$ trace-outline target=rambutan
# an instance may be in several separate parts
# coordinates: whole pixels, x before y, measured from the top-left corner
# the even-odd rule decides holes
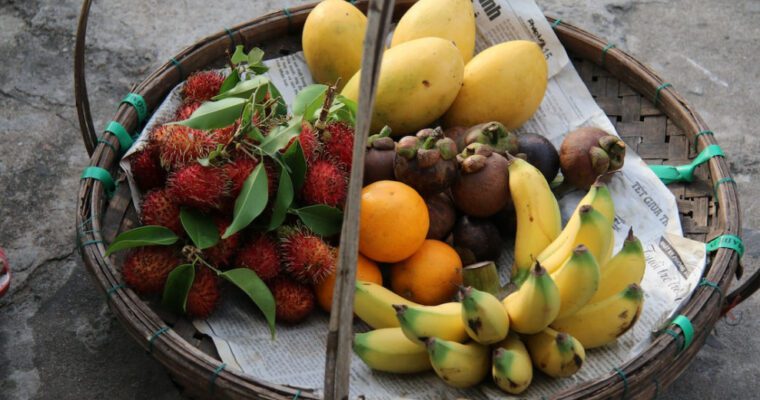
[[[238,196],[246,179],[247,179],[253,170],[258,165],[258,161],[246,156],[244,156],[236,159],[231,162],[224,165],[223,168],[231,183],[229,193],[233,200]]]
[[[188,77],[183,90],[183,94],[186,101],[191,102],[191,101],[202,102],[209,100],[218,94],[223,82],[225,78],[219,73],[215,71],[203,71],[192,74]]]
[[[176,111],[175,116],[175,121],[180,121],[188,119],[200,106],[202,102],[194,101],[182,103],[178,110]]]
[[[215,309],[220,297],[220,293],[218,285],[218,278],[212,271],[207,268],[202,267],[196,270],[195,279],[188,293],[186,308],[187,314],[193,317],[200,318],[206,318]]]
[[[160,143],[159,152],[160,163],[165,168],[169,170],[174,170],[185,166],[195,161],[196,159],[206,157],[215,146],[214,143],[206,132],[179,125],[168,125]]]
[[[170,174],[167,180],[167,188],[169,196],[177,204],[196,208],[200,210],[207,211],[211,209],[219,209],[229,189],[229,180],[221,167],[205,167],[199,164],[193,164],[176,171]]]
[[[324,146],[324,152],[345,169],[349,169],[351,165],[354,137],[354,129],[346,123],[342,122],[333,122],[328,124],[323,131],[321,139]]]
[[[159,125],[153,127],[149,134],[149,146],[158,150],[158,154],[160,154],[160,149],[165,139],[172,130],[176,129],[171,125]]]
[[[172,201],[170,196],[165,189],[156,189],[144,194],[141,205],[142,221],[144,225],[156,225],[163,226],[170,229],[176,234],[180,236],[184,236],[184,232],[180,218],[180,207]]]
[[[284,262],[285,270],[295,279],[302,282],[315,284],[319,283],[335,270],[337,262],[337,250],[328,244],[320,237],[304,228],[285,228],[281,230],[281,255]]]
[[[285,276],[281,276],[270,283],[269,288],[273,295],[276,306],[276,320],[286,323],[293,324],[297,323],[303,320],[313,311],[315,304],[315,296],[311,286],[297,282]]]
[[[122,269],[122,275],[125,282],[129,287],[142,294],[147,294],[160,293],[163,289],[166,280],[168,275],[174,268],[182,263],[181,259],[178,255],[173,247],[159,246],[152,246],[133,249],[126,256]]]
[[[130,157],[130,163],[132,175],[141,191],[147,191],[154,188],[161,187],[165,184],[166,178],[166,171],[161,167],[157,151],[152,146],[148,146]]]
[[[302,190],[302,196],[305,203],[310,204],[325,204],[330,206],[342,208],[346,198],[347,192],[347,177],[345,171],[328,159],[322,158],[315,161],[312,165],[308,167]]]
[[[229,266],[229,263],[238,248],[240,240],[240,233],[236,233],[226,239],[220,239],[217,244],[203,251],[207,261],[218,267],[224,267]],[[213,219],[217,226],[220,237],[226,230],[229,226],[231,222],[228,218],[221,217],[217,217]]]
[[[280,274],[281,264],[278,246],[275,240],[269,235],[262,233],[255,233],[242,244],[236,256],[235,265],[241,267],[246,267],[254,271],[263,281],[269,281]]]
[[[283,151],[285,151],[297,140],[299,141],[306,160],[309,165],[312,162],[316,156],[319,143],[313,126],[308,121],[303,121],[299,136],[290,140],[290,141]]]
[[[212,131],[210,136],[215,148],[218,144],[225,145],[230,143],[238,127],[237,123],[234,123],[226,127],[217,129]]]

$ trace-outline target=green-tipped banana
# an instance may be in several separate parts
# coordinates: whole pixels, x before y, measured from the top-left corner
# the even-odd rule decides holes
[[[432,337],[426,342],[430,363],[438,376],[442,378],[447,384],[458,388],[466,388],[476,385],[486,377],[489,371],[490,361],[489,347],[475,342],[464,344]]]
[[[471,287],[465,287],[460,290],[461,306],[461,312],[462,318],[466,332],[475,341],[482,344],[490,344],[498,342],[505,338],[509,329],[509,317],[503,304],[492,294],[475,289]]]
[[[584,306],[595,294],[599,286],[600,278],[599,266],[593,256],[584,245],[578,245],[570,257],[556,272],[551,275],[558,288],[560,296],[560,310],[556,318],[563,318],[572,315]]]
[[[377,329],[381,328],[398,327],[399,323],[394,309],[392,304],[415,305],[419,305],[396,294],[390,290],[380,285],[374,283],[362,281],[357,281],[355,287],[354,311],[357,316],[373,328]]]
[[[497,386],[506,392],[512,394],[521,394],[530,384],[533,377],[533,369],[530,356],[527,351],[526,347],[514,333],[510,333],[505,340],[497,344],[494,349],[492,355],[492,376]]]
[[[383,328],[364,333],[355,334],[353,347],[354,351],[370,368],[380,371],[396,373],[415,373],[430,370],[431,366],[427,350],[425,346],[409,340],[400,328]]]
[[[636,322],[641,312],[643,305],[643,290],[636,284],[631,284],[621,292],[608,298],[595,303],[588,304],[572,316],[554,321],[551,325],[552,328],[561,332],[566,332],[581,342],[585,349],[589,349],[599,347],[615,341],[619,337],[629,330]]]
[[[446,340],[461,342],[465,341],[468,337],[463,320],[461,306],[458,302],[452,302],[434,306],[418,306],[394,305],[399,323],[402,330],[410,340],[423,344],[429,337],[437,337]]]
[[[600,301],[620,292],[626,287],[631,284],[640,284],[643,278],[646,267],[646,262],[642,245],[640,241],[634,236],[631,228],[621,250],[601,269],[600,282],[598,291],[590,301],[592,303]]]
[[[579,211],[579,216],[580,222],[576,231],[570,233],[570,238],[564,243],[552,254],[539,262],[551,273],[555,273],[570,256],[572,252],[577,246],[582,244],[586,246],[597,261],[597,263],[601,265],[609,259],[614,239],[614,234],[612,230],[612,225],[601,213],[597,211],[590,205],[583,205]]]
[[[555,319],[560,309],[560,297],[558,288],[551,277],[537,262],[531,270],[529,275],[520,288],[503,300],[510,319],[510,327],[513,331],[524,334],[533,334],[542,331]]]
[[[550,328],[548,328],[543,331],[535,335],[527,336],[526,343],[535,366],[540,370],[551,377],[558,378],[568,377],[576,373],[581,367],[585,361],[585,351],[580,342],[567,333],[558,332]]]

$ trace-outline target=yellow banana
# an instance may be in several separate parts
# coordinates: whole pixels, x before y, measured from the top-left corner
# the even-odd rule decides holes
[[[556,317],[560,308],[560,297],[558,288],[546,270],[536,263],[520,288],[515,292],[506,297],[503,301],[510,319],[510,329],[516,332],[526,334],[532,334],[537,333],[546,328]]]
[[[568,377],[576,373],[582,366],[585,361],[585,350],[579,341],[566,333],[558,332],[550,328],[546,328],[545,330],[535,335],[527,336],[526,343],[535,366],[540,370],[551,377],[558,378]]]
[[[589,302],[592,303],[605,299],[623,290],[624,288],[633,283],[640,284],[643,278],[646,266],[646,262],[642,245],[640,241],[634,236],[631,228],[621,250],[601,269],[599,289]]]
[[[531,267],[542,250],[555,240],[561,231],[561,217],[557,201],[548,184],[540,171],[525,161],[519,158],[509,157],[509,184],[516,214],[517,226],[515,237],[515,247],[512,280],[519,285],[525,280]]]
[[[585,245],[579,245],[573,251],[569,259],[555,272],[550,275],[558,287],[561,305],[557,318],[563,318],[572,315],[585,305],[595,294],[599,286],[600,278],[600,271],[597,263],[593,256]]]
[[[579,215],[580,223],[577,230],[573,233],[570,233],[570,238],[566,241],[551,255],[540,261],[542,266],[552,273],[556,272],[570,256],[572,252],[577,246],[582,244],[586,246],[600,266],[609,259],[610,254],[610,250],[613,246],[614,234],[612,230],[612,224],[599,212],[594,209],[592,205],[584,205],[579,210]]]
[[[482,344],[490,344],[498,342],[505,338],[509,329],[509,317],[503,304],[493,295],[487,292],[481,291],[471,287],[460,288],[461,308],[461,314],[464,327],[468,335],[474,340]]]
[[[610,194],[609,189],[604,183],[598,182],[592,186],[597,188],[597,194],[591,204],[594,208],[602,214],[610,223],[614,223],[615,214],[615,210],[614,203]]]
[[[436,337],[446,340],[461,342],[465,341],[468,337],[463,320],[462,313],[462,308],[459,302],[451,302],[435,306],[418,306],[394,305],[399,323],[402,330],[410,340],[423,344],[427,338]]]
[[[440,377],[449,385],[459,388],[466,388],[477,384],[485,378],[489,371],[490,360],[489,347],[475,342],[464,344],[432,337],[425,341],[431,365],[436,373]]]
[[[355,287],[354,311],[357,316],[373,328],[378,329],[378,328],[399,327],[399,323],[393,305],[398,304],[417,306],[419,305],[396,294],[392,291],[382,286],[371,282],[357,281]]]
[[[633,326],[639,317],[643,304],[643,290],[636,284],[631,284],[622,291],[613,296],[595,303],[588,304],[572,316],[554,321],[550,326],[556,330],[567,333],[576,338],[587,349],[599,347],[615,341],[620,336]]]
[[[353,347],[354,351],[370,368],[380,371],[398,373],[415,373],[430,370],[431,366],[426,347],[420,344],[410,341],[399,328],[383,328],[364,333],[355,334]]]
[[[520,394],[530,385],[533,375],[533,369],[530,356],[525,346],[514,333],[510,333],[505,340],[497,344],[492,355],[492,376],[496,385],[507,393],[516,394]]]

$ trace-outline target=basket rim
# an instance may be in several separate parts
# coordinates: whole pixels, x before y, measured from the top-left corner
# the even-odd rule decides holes
[[[104,254],[106,249],[101,233],[104,211],[108,204],[103,185],[95,180],[82,180],[79,187],[77,221],[77,234],[81,243],[95,243],[91,246],[79,246],[83,260],[99,289],[107,295],[107,303],[130,334],[180,381],[197,386],[216,389],[216,395],[233,398],[255,396],[274,399],[291,398],[297,395],[302,399],[321,398],[310,392],[262,380],[237,371],[219,370],[220,362],[191,345],[171,329],[156,339],[155,334],[167,324],[131,290],[113,290],[121,285],[119,270]],[[668,335],[659,335],[640,355],[620,366],[618,370],[591,381],[581,383],[554,395],[563,398],[592,398],[635,393],[650,398],[674,380],[693,358],[721,315],[722,299],[710,288],[696,287],[680,312],[691,320],[696,329],[695,344],[681,353],[679,340]],[[604,68],[617,78],[628,84],[643,96],[660,99],[657,107],[678,125],[693,142],[697,133],[708,129],[701,117],[673,87],[659,88],[664,82],[656,73],[627,53],[617,48],[606,48],[607,42],[596,36],[558,19],[548,17],[565,47],[571,46],[573,53],[600,65],[601,55],[606,53]],[[209,36],[186,48],[172,59],[181,62],[183,71],[196,71],[222,55],[214,46],[236,44],[236,34],[245,43],[250,43],[246,36],[260,36],[257,28],[274,26],[281,30],[300,30],[309,12],[316,4],[306,4],[266,15]],[[159,105],[170,88],[183,80],[182,71],[171,61],[156,70],[131,91],[142,94],[151,109]],[[741,235],[738,194],[735,185],[720,185],[716,191],[718,203],[726,206],[717,207],[717,226],[709,237],[725,234]],[[720,248],[708,264],[704,278],[717,283],[723,292],[727,292],[738,264],[738,255],[731,250]],[[118,158],[108,146],[101,142],[95,149],[88,165],[111,169],[118,166]],[[724,157],[713,157],[708,163],[713,186],[720,178],[730,177],[728,162]],[[114,119],[132,131],[138,126],[137,115],[131,107],[121,104]],[[714,136],[702,135],[696,138],[698,149],[717,143]],[[413,4],[415,0],[398,0],[396,12]],[[367,1],[360,1],[355,5],[366,10]],[[113,146],[118,146],[118,141],[111,136],[107,138]],[[675,371],[669,376],[665,371]]]

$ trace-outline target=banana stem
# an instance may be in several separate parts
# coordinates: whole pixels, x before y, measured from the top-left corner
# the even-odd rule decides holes
[[[467,266],[463,270],[463,286],[470,286],[478,290],[487,292],[501,299],[503,292],[500,282],[498,272],[495,263],[491,261],[485,261]]]

